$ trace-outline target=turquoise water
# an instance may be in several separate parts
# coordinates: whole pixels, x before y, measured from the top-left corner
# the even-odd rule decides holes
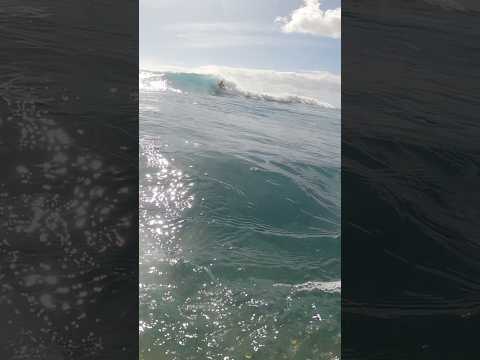
[[[262,359],[339,359],[340,349],[340,111],[302,102],[295,98],[277,99],[266,96],[248,96],[235,89],[234,84],[227,83],[227,91],[219,91],[211,77],[197,75],[161,74],[148,73],[149,78],[155,80],[154,86],[141,86],[140,105],[141,152],[140,159],[140,359],[212,359],[217,360]]]

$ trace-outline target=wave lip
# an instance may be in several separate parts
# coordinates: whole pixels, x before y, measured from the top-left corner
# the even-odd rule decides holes
[[[294,103],[320,106],[328,108],[340,108],[340,80],[339,76],[323,72],[296,73],[290,72],[276,72],[268,70],[259,70],[212,67],[205,67],[196,69],[188,69],[168,68],[157,71],[140,70],[140,91],[172,92],[188,94],[193,93],[217,96],[240,96],[250,99],[288,104]],[[222,86],[218,85],[223,82]]]

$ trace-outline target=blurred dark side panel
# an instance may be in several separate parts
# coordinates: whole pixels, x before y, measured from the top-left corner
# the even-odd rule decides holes
[[[453,359],[477,359],[480,316],[480,124],[480,35],[478,2],[457,0],[393,1],[362,1],[344,0],[342,6],[342,282],[342,359]]]
[[[0,158],[2,166],[0,173],[0,359],[132,359],[138,356],[138,23],[138,3],[133,1],[52,1],[6,0],[0,6]]]

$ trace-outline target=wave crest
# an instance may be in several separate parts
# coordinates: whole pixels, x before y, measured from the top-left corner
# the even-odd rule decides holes
[[[324,87],[336,88],[337,78],[328,78],[329,73],[307,73],[303,74],[291,73],[279,73],[256,70],[252,70],[247,74],[233,71],[216,71],[210,67],[195,71],[152,71],[142,70],[139,77],[140,81],[139,87],[141,91],[173,92],[181,94],[187,94],[191,93],[218,96],[240,96],[250,99],[288,104],[294,103],[320,106],[328,108],[340,108],[317,97],[313,84],[319,86],[323,83]],[[223,82],[223,86],[219,86],[220,82]]]

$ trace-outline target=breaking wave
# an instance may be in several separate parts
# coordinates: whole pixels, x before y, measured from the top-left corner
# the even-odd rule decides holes
[[[314,96],[306,96],[302,94],[285,92],[286,88],[285,84],[272,84],[272,88],[277,87],[269,91],[262,91],[262,89],[249,89],[243,84],[239,84],[234,76],[224,75],[219,73],[195,72],[150,71],[142,70],[139,77],[139,87],[141,91],[158,92],[173,92],[179,94],[197,94],[217,96],[241,96],[250,99],[288,104],[292,103],[314,105],[329,108],[338,108],[329,102],[319,99]],[[301,82],[301,75],[296,81]],[[249,83],[254,83],[251,78]],[[220,82],[224,83],[220,86]]]

